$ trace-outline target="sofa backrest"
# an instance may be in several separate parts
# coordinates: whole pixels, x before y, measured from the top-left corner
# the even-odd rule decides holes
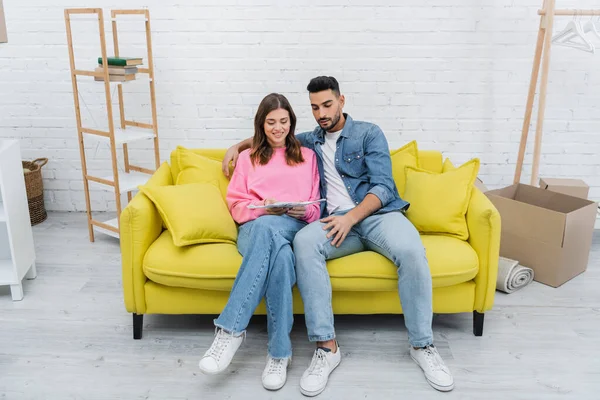
[[[419,163],[421,168],[432,172],[441,173],[442,169],[442,153],[436,150],[419,150]],[[222,161],[226,153],[227,149],[203,148],[199,148],[190,150],[199,155],[218,161]],[[179,173],[177,163],[171,163],[171,170],[173,177],[177,177]],[[173,157],[175,150],[174,150],[170,157]]]

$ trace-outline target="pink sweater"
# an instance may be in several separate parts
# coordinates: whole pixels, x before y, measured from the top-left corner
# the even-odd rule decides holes
[[[228,187],[226,199],[233,219],[240,224],[253,220],[266,213],[266,209],[247,209],[249,204],[262,205],[265,199],[270,198],[279,201],[301,201],[318,200],[320,195],[319,186],[319,175],[315,152],[302,146],[301,150],[304,158],[304,163],[291,166],[286,163],[285,154],[285,148],[274,148],[273,156],[265,166],[257,163],[253,166],[250,159],[250,150],[241,151],[235,169]],[[318,203],[306,206],[306,213],[303,220],[309,223],[318,219],[320,215],[320,207]]]

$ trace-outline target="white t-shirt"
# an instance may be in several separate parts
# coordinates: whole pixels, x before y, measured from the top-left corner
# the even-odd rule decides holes
[[[336,143],[342,131],[337,132],[327,132],[325,136],[325,142],[322,147],[324,168],[324,172],[327,190],[326,201],[327,199],[327,209],[330,214],[335,211],[347,210],[356,207],[346,188],[342,179],[335,166],[335,161]]]

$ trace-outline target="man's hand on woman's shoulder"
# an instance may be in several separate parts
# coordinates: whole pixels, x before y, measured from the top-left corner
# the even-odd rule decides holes
[[[229,164],[231,163],[232,167],[235,169],[236,164],[239,156],[239,152],[237,144],[229,148],[225,154],[225,155],[222,162],[222,170],[223,174],[227,177],[229,177],[230,173],[229,172]]]
[[[235,169],[240,152],[251,147],[253,138],[248,138],[230,147],[227,151],[223,159],[222,164],[222,172],[226,177],[230,177],[229,168],[230,162],[232,166]]]

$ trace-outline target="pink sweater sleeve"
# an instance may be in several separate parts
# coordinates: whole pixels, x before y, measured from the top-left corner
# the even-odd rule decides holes
[[[312,177],[313,175],[310,201],[317,200],[320,198],[320,179],[316,157],[316,156],[313,152],[311,161],[312,163]],[[307,206],[305,215],[303,219],[309,223],[313,222],[319,219],[320,215],[320,203],[316,203]]]
[[[235,221],[240,224],[253,220],[266,213],[264,209],[248,209],[247,206],[251,204],[258,205],[262,204],[262,200],[258,199],[249,193],[247,183],[247,174],[251,164],[249,160],[244,157],[240,157],[237,164],[229,184],[226,197],[229,209],[232,216]]]

